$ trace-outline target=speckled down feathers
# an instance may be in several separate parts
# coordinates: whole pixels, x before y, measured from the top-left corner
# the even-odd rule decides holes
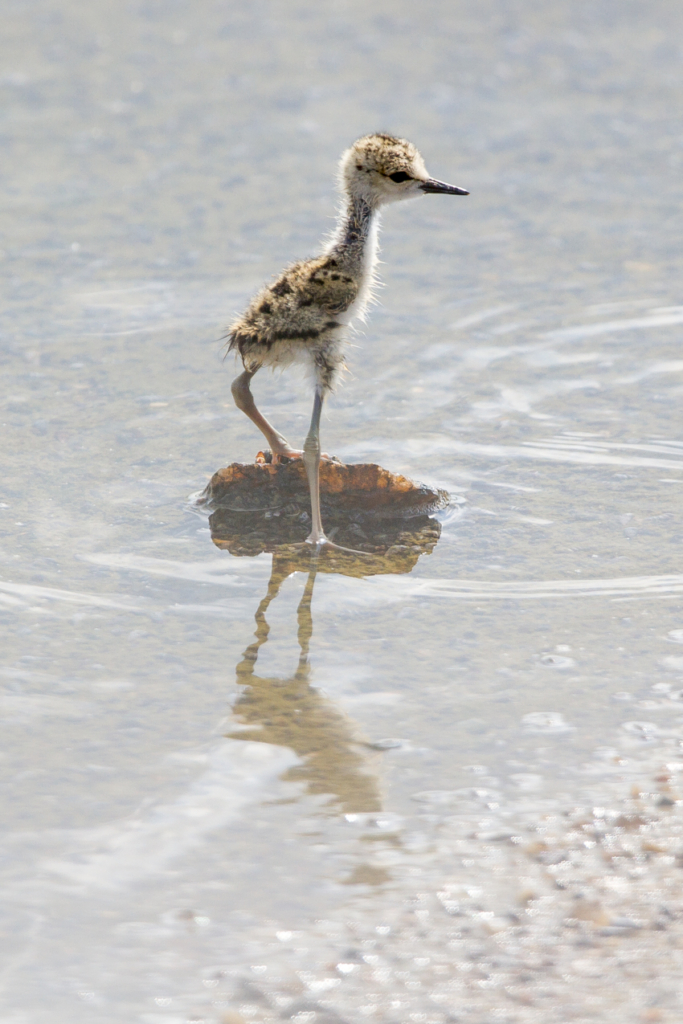
[[[410,169],[411,175],[417,173],[426,178],[428,175],[421,156],[416,147],[408,140],[381,133],[377,133],[359,138],[343,156],[341,163],[343,173],[346,168],[367,171],[375,171],[388,177],[395,172]]]
[[[358,296],[359,284],[352,276],[340,270],[338,261],[328,255],[296,263],[285,270],[274,283],[264,288],[256,295],[243,315],[232,324],[229,330],[229,349],[238,351],[247,370],[263,366],[285,366],[308,351],[315,362],[330,356],[337,367],[341,359],[338,350],[344,323],[336,318],[349,309]]]

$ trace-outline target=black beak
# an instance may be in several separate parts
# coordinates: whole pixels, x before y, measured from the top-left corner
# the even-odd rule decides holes
[[[440,194],[467,195],[471,194],[467,190],[433,179],[428,179],[419,186],[423,192],[430,194]]]

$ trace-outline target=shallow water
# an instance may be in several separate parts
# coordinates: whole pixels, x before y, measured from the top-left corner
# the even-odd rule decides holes
[[[3,377],[0,611],[5,626],[0,684],[3,785],[1,1016],[9,1024],[56,1021],[154,1024],[268,1022],[612,1021],[673,1023],[681,1019],[681,806],[677,775],[683,768],[683,472],[680,247],[682,10],[669,4],[410,3],[96,4],[61,3],[10,3],[2,35]],[[324,414],[323,447],[348,462],[374,462],[453,494],[436,546],[407,573],[369,576],[294,572],[266,555],[238,558],[213,545],[208,521],[187,503],[221,465],[254,458],[260,439],[233,407],[219,338],[232,313],[287,260],[311,252],[331,225],[335,160],[353,137],[381,127],[413,138],[434,175],[472,190],[467,200],[430,197],[385,213],[381,301],[349,351],[350,374]],[[297,373],[255,379],[256,398],[294,444],[304,436],[310,411],[309,386]]]

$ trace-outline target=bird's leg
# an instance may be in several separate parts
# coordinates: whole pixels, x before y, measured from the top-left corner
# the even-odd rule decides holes
[[[256,406],[250,387],[250,382],[257,370],[246,370],[232,382],[231,390],[236,406],[246,414],[264,435],[269,445],[274,457],[283,456],[290,458],[300,458],[303,453],[291,447],[284,436],[279,433],[259,411]]]
[[[298,640],[300,648],[300,656],[296,676],[306,680],[309,674],[309,650],[310,642],[313,632],[313,625],[311,609],[312,595],[317,572],[318,556],[317,550],[311,561],[311,566],[303,595],[297,609],[298,635]]]
[[[309,486],[311,506],[311,531],[305,542],[312,545],[318,550],[325,546],[348,554],[370,557],[369,553],[343,547],[331,542],[326,536],[322,525],[320,509],[320,483],[319,472],[321,456],[319,434],[319,427],[325,392],[324,384],[316,384],[313,411],[309,431],[304,444],[303,460],[307,475]]]
[[[317,384],[316,388],[311,422],[308,434],[304,443],[303,460],[307,475],[309,486],[311,505],[311,518],[312,522],[311,531],[307,539],[308,543],[318,546],[327,542],[322,525],[320,510],[320,487],[319,472],[321,452],[320,447],[319,428],[324,396],[324,390],[322,384]]]

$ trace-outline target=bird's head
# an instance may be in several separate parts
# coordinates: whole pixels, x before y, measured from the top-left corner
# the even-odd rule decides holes
[[[406,140],[379,133],[361,137],[343,154],[340,164],[340,179],[342,188],[352,197],[362,199],[373,209],[385,204],[430,193],[457,195],[470,194],[465,190],[430,178],[420,154],[414,145]]]

